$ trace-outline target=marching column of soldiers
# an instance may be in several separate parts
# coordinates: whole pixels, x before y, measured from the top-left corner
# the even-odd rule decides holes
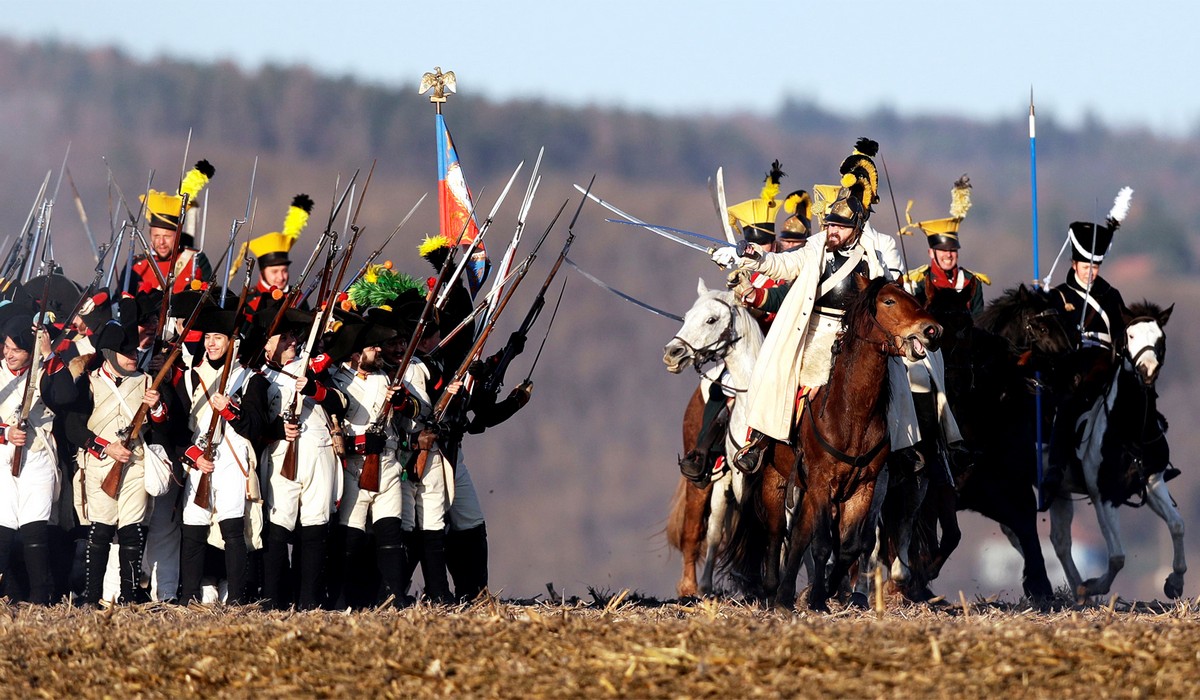
[[[9,598],[42,605],[68,600],[86,606],[155,601],[249,603],[305,609],[412,605],[414,571],[421,569],[424,599],[437,604],[472,601],[488,589],[486,521],[462,456],[461,439],[505,420],[528,402],[533,383],[525,381],[502,400],[482,389],[498,363],[480,356],[471,328],[442,340],[474,311],[463,281],[447,275],[450,301],[438,309],[433,284],[372,263],[339,290],[328,267],[312,311],[291,274],[289,253],[310,219],[312,199],[296,195],[280,230],[256,237],[242,247],[246,268],[239,295],[229,289],[239,271],[217,280],[207,256],[195,248],[196,196],[216,171],[201,160],[174,192],[149,191],[143,199],[148,223],[142,251],[118,278],[116,291],[74,284],[51,268],[24,282],[4,281],[0,317],[5,352],[0,368],[0,551],[0,582]],[[457,250],[451,240],[427,237],[419,252],[440,271]],[[520,353],[525,338],[515,333],[503,352]],[[456,409],[433,415],[442,397]]]

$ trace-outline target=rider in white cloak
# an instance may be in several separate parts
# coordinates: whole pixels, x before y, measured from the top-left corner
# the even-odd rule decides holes
[[[784,253],[763,253],[753,245],[746,246],[746,255],[739,258],[735,248],[723,248],[714,253],[714,261],[764,273],[772,278],[793,280],[756,362],[748,394],[750,439],[738,456],[738,466],[748,471],[756,470],[768,437],[789,443],[797,416],[797,392],[802,386],[809,389],[826,384],[831,369],[832,345],[840,328],[853,271],[871,278],[882,276],[895,280],[902,271],[894,240],[865,225],[869,211],[862,199],[874,200],[874,167],[863,141],[858,142],[855,153],[843,163],[844,185],[823,209],[824,231],[813,236],[809,245]],[[893,452],[913,446],[920,438],[906,367],[897,357],[888,364],[892,388],[888,414]],[[937,387],[939,416],[947,443],[954,444],[962,440],[949,408],[943,388],[944,368],[939,354],[931,352],[927,359]],[[817,186],[817,192],[828,197],[831,187]]]

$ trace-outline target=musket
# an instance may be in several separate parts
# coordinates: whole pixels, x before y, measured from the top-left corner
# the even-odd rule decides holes
[[[99,263],[100,257],[99,248],[90,227],[88,219],[79,193],[69,170],[67,168],[66,173],[73,197],[74,203],[87,237],[97,263]]]
[[[441,335],[439,342],[434,348],[430,350],[430,354],[441,349],[477,318],[498,301],[499,293],[503,288],[503,284],[497,289],[493,289],[486,294],[484,299],[480,301],[468,315],[464,318],[450,331]],[[503,279],[504,285],[517,276],[526,267],[531,263],[531,259],[528,255],[516,268],[511,270]]]
[[[357,169],[340,198],[333,205],[327,226],[318,240],[300,276],[294,285],[289,285],[291,291],[286,294],[275,316],[269,326],[265,337],[269,338],[274,335],[286,314],[286,310],[293,307],[300,298],[300,291],[312,268],[327,239],[333,238],[332,223],[349,193],[359,172]],[[257,361],[250,364],[256,365]]]
[[[61,165],[54,192],[50,199],[46,215],[46,222],[45,226],[47,239],[47,247],[51,252],[51,258],[53,249],[50,240],[51,224],[54,204],[56,203],[65,171],[71,147],[71,142],[69,142]],[[43,263],[43,269],[39,270],[39,274],[45,271]],[[45,259],[41,262],[45,263]]]
[[[542,147],[535,162],[526,192],[519,210],[515,230],[498,268],[498,273],[489,295],[492,300],[488,312],[489,317],[494,304],[498,301],[499,293],[502,289],[507,278],[522,235],[528,213],[540,182],[539,170],[544,152],[544,147]]]
[[[174,241],[170,258],[170,264],[166,279],[162,287],[163,291],[162,304],[158,321],[159,334],[165,334],[171,299],[173,295],[176,273],[176,264],[179,253],[180,241],[185,223],[190,195],[184,192],[181,196],[181,205],[179,217],[175,229]],[[148,261],[148,267],[157,268],[156,261],[151,257]]]
[[[344,277],[350,257],[362,231],[356,224],[351,224],[353,233],[346,247],[347,251],[331,289],[330,297],[326,299],[318,312],[315,324],[311,329],[305,348],[297,357],[303,370],[316,342],[324,331],[340,293],[340,285]],[[288,444],[283,463],[280,470],[280,475],[289,480],[295,481],[297,471],[296,460],[297,441],[293,440]],[[299,391],[294,391],[291,407],[283,412],[284,422],[295,423],[300,413],[301,396]]]
[[[488,322],[483,328],[457,370],[452,374],[448,384],[461,381],[466,375],[469,367],[479,355],[500,316],[530,268],[527,264],[509,286]],[[433,408],[431,420],[433,424],[441,424],[455,395],[447,391],[443,391]],[[529,257],[529,264],[536,258],[537,252],[554,226],[568,202],[564,202],[542,235],[537,245]],[[428,461],[428,450],[420,450],[416,462],[416,471],[418,478],[422,477]]]
[[[530,383],[533,372],[539,360],[557,315],[558,310],[562,300],[569,277],[565,277],[549,322],[548,323],[545,334],[525,379],[522,383],[526,384]]]
[[[41,358],[41,347],[40,343],[41,335],[45,331],[46,301],[48,294],[51,275],[46,275],[40,300],[42,308],[36,318],[34,329],[34,342],[30,360],[30,364],[26,372],[24,389],[18,415],[17,428],[22,431],[27,431],[29,414],[32,406],[35,387],[34,377],[37,373]],[[25,451],[23,446],[15,446],[11,461],[11,473],[14,478],[20,476]],[[27,433],[26,442],[31,445],[32,441]]]
[[[469,262],[472,254],[477,247],[482,244],[482,240],[490,228],[495,216],[510,190],[512,185],[523,166],[524,161],[521,161],[510,177],[500,195],[497,199],[483,224],[470,244],[457,268],[445,287],[443,289],[442,296],[436,303],[438,309],[443,308],[447,300],[449,291],[454,285]],[[472,210],[467,217],[465,225],[454,246],[456,248],[461,244],[461,240],[474,217],[474,210]]]
[[[38,253],[44,241],[45,231],[45,217],[49,199],[43,198],[38,210],[30,245],[29,256],[25,261],[24,268],[21,274],[20,281],[26,283],[33,274],[33,265],[35,260],[39,257]]]
[[[392,233],[386,238],[384,242],[371,253],[363,264],[352,278],[344,284],[343,292],[347,292],[354,282],[364,274],[371,264],[382,252],[385,247],[390,243],[393,238],[403,227],[414,213],[427,196],[426,192],[413,206]]]
[[[545,305],[545,295],[568,253],[575,237],[574,227],[588,198],[586,191],[569,225],[567,238],[556,260],[517,331],[513,332],[513,337],[520,337],[523,341],[527,339],[529,333]],[[511,343],[507,343],[497,364],[486,380],[481,388],[485,395],[497,394],[503,383],[503,377],[508,366],[518,353]]]
[[[181,332],[177,341],[147,391],[156,391],[164,379],[173,372],[175,362],[183,347],[183,339],[189,333],[205,303],[211,295],[212,285],[205,285],[200,299]],[[120,434],[122,445],[127,449],[132,449],[133,442],[138,439],[149,408],[146,404],[142,402],[130,423]],[[119,491],[122,473],[127,463],[116,461],[101,483],[101,490],[111,498],[116,498]]]
[[[252,170],[248,192],[246,209],[243,217],[239,219],[235,217],[232,222],[227,250],[229,250],[236,239],[241,227],[250,218],[258,160],[256,156]],[[232,281],[232,268],[233,255],[227,259],[225,270],[221,278],[222,285],[227,287]],[[219,304],[224,308],[224,295],[223,293]]]
[[[48,170],[25,222],[22,227],[20,236],[14,244],[14,250],[19,251],[13,260],[7,262],[3,274],[4,279],[10,283],[14,281],[19,282],[24,274],[26,264],[33,257],[35,246],[35,239],[36,234],[32,228],[42,207],[52,170]]]
[[[248,254],[245,259],[246,267],[245,282],[236,307],[234,325],[227,344],[221,376],[215,394],[224,394],[226,389],[234,354],[235,342],[242,319],[242,314],[247,298],[247,294],[252,284],[252,272],[257,260]],[[211,462],[215,449],[214,438],[221,416],[217,411],[210,409],[211,415],[209,424],[205,434],[202,438],[203,457]],[[202,472],[197,485],[193,501],[195,505],[206,510],[211,506],[211,472]]]

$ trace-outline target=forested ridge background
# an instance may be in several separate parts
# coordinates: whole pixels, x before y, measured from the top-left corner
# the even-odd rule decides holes
[[[431,195],[386,253],[402,270],[424,276],[431,271],[415,254],[416,243],[436,227],[436,158],[432,105],[414,89],[420,76],[399,76],[403,89],[323,76],[301,68],[266,68],[250,73],[230,63],[135,62],[114,51],[0,41],[0,237],[17,234],[46,170],[56,170],[70,141],[70,167],[97,238],[108,239],[105,155],[127,197],[141,192],[152,168],[158,190],[177,186],[186,134],[193,129],[190,161],[207,157],[214,165],[205,249],[214,260],[245,200],[252,162],[259,156],[254,233],[278,230],[292,194],[307,192],[318,202],[311,225],[296,247],[304,259],[328,215],[336,178],[379,162],[360,220],[368,227],[360,251],[376,247],[424,191]],[[917,220],[947,216],[951,183],[964,172],[971,176],[974,206],[962,228],[963,264],[993,277],[988,297],[1031,276],[1027,105],[1015,94],[1010,118],[985,122],[938,116],[902,117],[884,108],[867,114],[836,114],[808,101],[799,83],[792,98],[774,114],[729,113],[682,118],[615,109],[571,108],[535,101],[489,102],[465,75],[444,109],[469,183],[487,212],[518,161],[527,163],[488,236],[493,250],[500,250],[513,230],[519,199],[539,147],[545,147],[541,184],[525,237],[533,241],[565,198],[579,199],[571,185],[597,175],[594,191],[645,220],[720,235],[705,180],[723,165],[730,202],[756,196],[772,159],[779,158],[787,174],[782,193],[834,180],[837,166],[860,135],[876,139],[888,167],[900,215],[911,198]],[[660,352],[677,328],[571,275],[561,311],[535,375],[534,401],[512,420],[466,443],[466,456],[489,519],[493,587],[515,596],[537,595],[548,581],[572,595],[592,586],[671,596],[679,558],[667,552],[661,529],[678,474],[679,420],[696,376],[667,374]],[[1103,218],[1119,186],[1134,187],[1134,203],[1104,270],[1129,302],[1144,298],[1177,308],[1167,329],[1171,353],[1159,384],[1179,478],[1170,484],[1189,524],[1200,514],[1195,417],[1200,347],[1197,217],[1200,213],[1200,140],[1113,129],[1094,119],[1068,129],[1043,110],[1037,122],[1042,273],[1046,273],[1071,220]],[[581,217],[571,255],[584,268],[639,298],[679,314],[692,303],[698,276],[715,286],[723,277],[703,256],[635,229],[603,223],[607,213],[589,204]],[[966,539],[936,588],[941,592],[1017,595],[1019,570],[993,524],[965,514]],[[1127,597],[1161,597],[1161,579],[1169,565],[1169,536],[1148,509],[1122,511],[1130,560],[1115,589]],[[91,258],[65,183],[53,218],[57,260],[74,279],[90,278]],[[523,315],[566,235],[560,220],[496,334],[496,347]],[[1077,542],[1103,548],[1093,516],[1082,502],[1076,518]],[[510,370],[510,386],[524,377],[550,314],[546,311],[527,351]],[[885,232],[896,228],[886,184],[872,223]],[[924,240],[904,239],[912,267],[928,261]]]

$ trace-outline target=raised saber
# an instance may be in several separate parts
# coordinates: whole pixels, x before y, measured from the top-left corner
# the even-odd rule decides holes
[[[737,245],[738,242],[736,233],[729,222],[727,201],[726,199],[723,175],[723,167],[718,167],[716,174],[716,183],[715,188],[712,193],[714,198],[714,202],[727,242],[731,245]]]
[[[662,237],[689,248],[711,255],[719,247],[724,247],[727,243],[711,237],[704,237],[719,245],[716,247],[708,248],[686,240],[659,227],[650,224],[621,210],[614,205],[594,194],[588,193],[586,189],[575,183],[574,188],[583,193],[587,193],[587,197],[591,199],[605,208],[623,218],[625,223],[642,227]]]
[[[563,260],[570,266],[587,279],[603,289],[641,308],[657,315],[671,319],[682,324],[683,318],[681,316],[659,309],[617,289],[584,270],[580,267],[568,257]]]

